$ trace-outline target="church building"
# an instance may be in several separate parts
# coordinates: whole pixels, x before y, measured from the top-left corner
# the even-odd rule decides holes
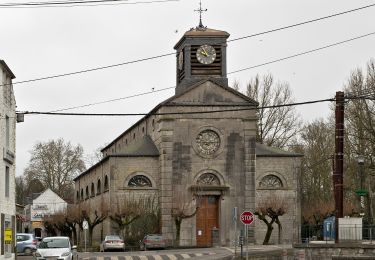
[[[213,243],[224,246],[231,246],[243,227],[238,216],[245,210],[254,212],[261,197],[276,196],[283,199],[288,205],[285,215],[280,218],[283,228],[282,243],[290,243],[299,241],[300,213],[299,184],[301,155],[283,151],[260,144],[256,142],[257,116],[256,110],[258,103],[228,86],[227,69],[227,40],[229,36],[227,32],[204,27],[200,25],[186,32],[174,47],[176,51],[176,84],[175,95],[157,105],[145,116],[102,149],[103,159],[92,167],[75,178],[76,204],[101,211],[106,204],[110,211],[118,207],[121,199],[131,196],[155,196],[160,210],[160,231],[169,244],[173,244],[176,238],[176,226],[172,214],[176,207],[181,206],[181,197],[194,202],[196,213],[182,221],[179,245],[211,247]],[[250,242],[262,244],[266,230],[266,225],[256,218],[249,228],[248,237]],[[100,242],[103,237],[116,232],[111,223],[111,218],[107,218],[93,230],[93,241]],[[277,227],[270,242],[277,243]]]

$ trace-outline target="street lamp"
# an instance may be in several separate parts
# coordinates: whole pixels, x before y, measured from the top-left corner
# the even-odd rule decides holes
[[[360,214],[363,218],[364,214],[364,197],[367,193],[367,191],[363,189],[364,175],[364,162],[365,160],[363,155],[359,155],[357,156],[357,160],[359,171],[360,184],[360,188],[357,192],[357,193],[360,197],[360,200],[361,212]]]

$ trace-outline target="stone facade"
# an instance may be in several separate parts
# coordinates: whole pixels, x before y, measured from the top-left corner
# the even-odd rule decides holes
[[[14,238],[11,244],[6,241],[5,236],[11,233],[13,238],[15,237],[16,220],[15,219],[16,212],[15,199],[15,134],[16,116],[15,109],[16,105],[13,90],[12,81],[15,77],[7,65],[3,60],[0,60],[0,151],[2,155],[0,161],[0,235],[1,239],[0,246],[0,259],[14,259]]]
[[[298,243],[300,238],[299,232],[301,223],[301,219],[300,198],[299,194],[300,186],[300,159],[301,155],[287,152],[257,144],[256,191],[256,196],[257,206],[263,199],[274,198],[279,198],[279,201],[285,206],[286,212],[280,219],[282,226],[281,239],[280,243],[289,244]],[[255,221],[256,244],[262,244],[267,228],[261,220]],[[278,232],[277,225],[274,223],[274,229],[270,241],[271,244],[279,244],[278,237]]]
[[[211,246],[213,242],[211,234],[213,229],[218,230],[220,240],[214,242],[223,245],[233,245],[236,236],[233,219],[233,208],[237,207],[239,213],[245,210],[255,211],[256,205],[256,181],[258,177],[256,159],[256,102],[231,88],[227,85],[225,40],[230,35],[225,32],[203,28],[196,28],[187,32],[175,47],[178,52],[177,59],[178,72],[176,94],[158,105],[143,118],[102,149],[103,159],[75,179],[76,203],[83,209],[107,210],[111,213],[120,207],[123,200],[131,196],[155,196],[160,209],[160,231],[171,246],[176,241],[176,227],[172,213],[182,205],[181,200],[188,198],[198,209],[195,215],[182,221],[181,228],[180,245],[193,246]],[[298,208],[296,194],[298,173],[292,167],[297,165],[297,161],[284,155],[285,161],[276,159],[274,168],[287,179],[285,194],[291,197],[288,201]],[[199,44],[213,44],[217,52],[217,61],[211,66],[197,63],[195,56]],[[108,218],[95,228],[93,234],[94,243],[99,243],[105,235],[118,232]],[[295,228],[299,220],[294,219],[298,217],[297,210],[293,210],[285,219]],[[249,240],[254,243],[260,241],[261,229],[260,236],[250,231]],[[287,237],[285,241],[291,241],[295,238]],[[292,232],[287,236],[293,236]]]

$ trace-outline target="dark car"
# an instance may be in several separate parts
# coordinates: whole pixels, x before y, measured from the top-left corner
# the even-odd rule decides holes
[[[166,246],[165,240],[161,234],[147,234],[140,242],[140,248],[141,250],[156,249],[164,249]]]
[[[22,253],[30,255],[32,252],[36,251],[37,243],[37,241],[33,234],[25,233],[17,233],[16,236],[17,246],[16,244],[17,253]]]

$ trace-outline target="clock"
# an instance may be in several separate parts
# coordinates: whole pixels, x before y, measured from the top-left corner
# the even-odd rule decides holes
[[[178,69],[181,70],[183,69],[184,55],[184,50],[182,50],[179,52],[178,59]]]
[[[216,52],[213,46],[209,45],[201,45],[197,50],[196,57],[199,62],[206,65],[211,64],[215,61],[216,56]]]

